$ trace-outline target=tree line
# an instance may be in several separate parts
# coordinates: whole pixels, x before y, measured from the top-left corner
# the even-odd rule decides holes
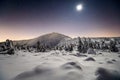
[[[105,39],[107,38],[100,40],[102,41],[92,41],[92,39],[90,38],[82,38],[78,37],[77,40],[78,38],[78,42],[76,43],[71,43],[68,45],[66,44],[61,46],[52,44],[52,43],[48,45],[49,44],[44,44],[38,41],[35,45],[31,46],[30,46],[26,44],[22,45],[18,44],[18,43],[14,45],[12,40],[7,39],[4,43],[0,43],[0,54],[13,54],[16,52],[14,51],[21,50],[25,50],[31,52],[33,51],[38,52],[46,52],[52,50],[61,50],[59,51],[63,50],[71,52],[76,49],[78,52],[82,53],[86,53],[89,48],[93,49],[102,50],[108,50],[112,52],[117,52],[119,51],[119,47],[116,46],[119,45],[120,45],[120,41],[117,39],[112,40],[110,39]],[[107,40],[109,43],[106,43]]]

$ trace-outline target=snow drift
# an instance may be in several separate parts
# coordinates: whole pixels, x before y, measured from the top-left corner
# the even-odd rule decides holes
[[[48,66],[42,65],[40,65],[36,67],[31,71],[24,72],[15,77],[13,80],[83,80],[83,76],[82,72],[83,74],[82,67],[78,62],[68,62],[64,64],[59,67],[52,68]]]

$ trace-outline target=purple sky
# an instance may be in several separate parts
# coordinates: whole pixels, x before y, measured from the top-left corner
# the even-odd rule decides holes
[[[78,37],[76,36],[85,37],[106,37],[119,36],[120,38],[120,9],[119,0],[39,0],[41,1],[35,0],[1,0],[0,3],[0,41],[3,41],[9,38],[10,39],[15,40],[28,39],[40,36],[41,35],[48,33],[55,32],[61,33],[67,35],[71,37]],[[82,4],[83,6],[83,10],[78,12],[76,9],[76,5],[79,5],[77,4]]]

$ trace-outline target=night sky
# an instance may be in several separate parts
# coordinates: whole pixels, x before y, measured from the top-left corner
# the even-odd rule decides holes
[[[41,35],[48,33],[55,32],[61,33],[67,35],[71,37],[78,37],[76,36],[85,37],[112,37],[119,36],[120,38],[120,0],[0,0],[0,41],[3,41],[7,39],[8,38],[14,40],[28,39],[40,36]],[[83,9],[81,11],[77,11],[76,8],[76,7],[78,4],[82,4],[83,5]]]

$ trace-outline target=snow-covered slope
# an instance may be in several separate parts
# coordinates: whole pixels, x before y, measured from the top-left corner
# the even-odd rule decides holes
[[[59,44],[61,40],[62,41],[66,40],[71,39],[71,38],[62,34],[57,33],[53,32],[54,33],[46,34],[44,35],[33,39],[27,40],[15,41],[14,44],[25,45],[33,46],[37,44],[38,40],[40,43],[40,44],[47,45],[53,45],[54,46],[58,44],[58,42]]]

